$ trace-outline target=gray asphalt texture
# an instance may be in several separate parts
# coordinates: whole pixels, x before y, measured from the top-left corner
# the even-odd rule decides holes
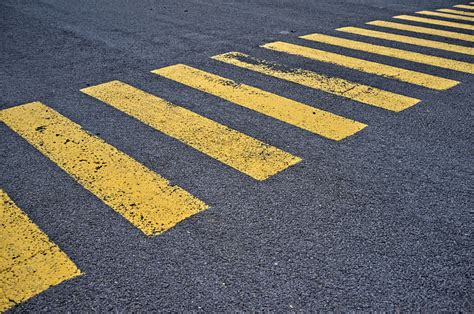
[[[310,311],[321,310],[472,311],[473,280],[473,134],[474,76],[457,72],[305,41],[296,37],[314,32],[356,39],[364,38],[333,31],[340,26],[360,26],[371,20],[390,20],[393,15],[411,14],[418,10],[444,8],[470,1],[376,0],[192,0],[102,0],[1,0],[0,5],[0,109],[38,100],[43,102],[212,206],[162,235],[148,238],[3,124],[0,124],[1,187],[58,246],[76,263],[84,275],[51,288],[15,308],[12,312],[63,311],[218,311],[253,310]],[[119,79],[303,158],[302,162],[263,182],[256,181],[102,103],[79,92],[80,88]],[[181,62],[369,124],[368,128],[343,141],[334,142],[150,73],[154,69]],[[210,56],[236,50],[261,58],[340,77],[423,99],[422,103],[397,114],[211,60]],[[277,40],[287,41],[460,80],[460,86],[440,92],[315,61],[261,49],[258,45]],[[366,38],[367,41],[472,62],[471,56]],[[421,38],[441,40],[428,35],[403,33]],[[467,42],[444,40],[467,46]]]

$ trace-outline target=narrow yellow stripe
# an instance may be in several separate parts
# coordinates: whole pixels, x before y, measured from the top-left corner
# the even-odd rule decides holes
[[[329,112],[318,109],[284,97],[279,96],[245,84],[239,84],[229,79],[222,77],[181,64],[178,64],[152,71],[154,73],[224,99],[242,106],[264,114],[284,122],[323,136],[333,140],[341,140],[356,133],[368,125],[356,121],[339,116]]]
[[[398,42],[413,45],[432,48],[442,50],[464,54],[470,55],[474,55],[474,48],[451,44],[435,41],[423,39],[407,36],[384,32],[376,31],[355,27],[344,27],[336,29],[339,31],[375,38]]]
[[[469,12],[456,10],[448,9],[439,9],[436,11],[448,13],[461,15],[468,16],[473,16],[474,18],[474,12]]]
[[[228,53],[212,57],[214,59],[243,68],[281,79],[329,93],[370,105],[398,112],[417,104],[420,100],[369,86],[345,80],[340,78],[330,77],[306,70],[301,69],[289,68],[282,65],[251,57],[242,53],[234,52]]]
[[[437,12],[429,11],[418,11],[417,14],[420,14],[434,16],[445,18],[462,20],[467,21],[474,21],[474,18],[465,16],[462,16],[454,14],[449,14]]]
[[[462,29],[470,30],[474,30],[474,26],[472,25],[465,24],[461,23],[451,22],[441,20],[425,18],[413,16],[405,15],[399,15],[401,16],[396,16],[393,18],[399,19],[424,23],[443,26]]]
[[[365,24],[371,25],[388,28],[406,31],[437,36],[465,41],[474,42],[474,35],[469,35],[467,34],[448,31],[432,28],[423,27],[410,25],[391,22],[383,21],[372,21]]]
[[[468,5],[454,5],[454,7],[459,8],[467,9],[472,10],[474,10],[474,6]],[[473,4],[474,4],[474,3],[470,3]]]
[[[319,61],[334,64],[364,72],[381,76],[437,90],[446,90],[460,83],[452,80],[427,74],[405,69],[387,65],[347,56],[288,43],[282,42],[275,42],[261,46],[268,49],[300,56]]]
[[[199,115],[182,107],[174,105],[158,97],[145,92],[119,81],[113,81],[86,88],[81,91],[106,103],[132,116],[153,128],[181,141],[186,144],[212,157],[221,162],[258,180],[264,180],[294,164],[298,163],[301,159],[279,149]]]
[[[423,54],[415,52],[378,45],[357,41],[320,34],[308,34],[310,35],[300,36],[300,38],[345,48],[362,51],[370,53],[414,62],[433,66],[457,71],[472,74],[474,74],[474,64],[440,57]]]
[[[1,188],[0,191],[0,307],[0,313],[40,293],[53,286],[80,275],[80,271],[67,255],[43,233],[9,197]]]
[[[168,181],[145,167],[127,155],[97,137],[86,132],[81,127],[55,111],[39,102],[34,102],[0,111],[0,119],[29,142],[41,152],[74,178],[87,189],[128,220],[147,235],[158,234],[172,227],[180,221],[207,208],[205,204],[177,186],[171,186]]]

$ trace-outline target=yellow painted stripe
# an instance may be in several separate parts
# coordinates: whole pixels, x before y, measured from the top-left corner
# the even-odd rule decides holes
[[[474,10],[474,6],[468,5],[454,5],[454,7],[459,8],[467,9],[470,10]],[[474,4],[474,3],[472,3],[470,4]]]
[[[436,11],[447,13],[462,15],[467,16],[473,16],[474,18],[474,12],[469,12],[456,10],[448,9],[439,9]]]
[[[462,20],[467,21],[474,21],[474,18],[465,16],[462,16],[454,14],[448,14],[439,12],[429,11],[418,11],[417,14],[421,14],[426,15],[440,17],[445,18]]]
[[[106,103],[132,116],[153,128],[181,141],[186,144],[212,157],[221,162],[258,180],[264,180],[294,164],[298,163],[301,159],[281,150],[195,113],[184,108],[172,104],[158,97],[145,92],[119,81],[113,81],[106,83],[86,88],[81,91]]]
[[[4,191],[0,188],[0,313],[18,304],[23,302],[53,286],[80,275],[80,271],[64,252],[47,237],[27,216],[9,197]]]
[[[171,186],[168,181],[145,167],[127,155],[97,137],[86,132],[81,127],[55,111],[39,102],[34,102],[0,111],[0,119],[90,191],[147,235],[158,234],[172,227],[178,222],[207,208],[204,203],[177,186]]]
[[[371,25],[388,28],[406,31],[437,36],[465,41],[474,42],[474,35],[469,35],[467,34],[448,31],[432,28],[423,27],[404,24],[377,20],[378,21],[372,21],[365,24]]]
[[[460,83],[452,80],[419,72],[396,67],[374,62],[329,52],[292,44],[283,42],[275,42],[261,46],[268,49],[300,56],[319,61],[338,65],[359,71],[377,75],[425,87],[437,90],[446,90]]]
[[[320,34],[308,34],[310,35],[301,36],[299,37],[304,39],[336,46],[360,51],[409,61],[418,63],[457,71],[472,74],[474,74],[474,64],[430,55],[394,48],[357,41],[336,37]]]
[[[417,104],[420,100],[418,99],[386,91],[369,86],[345,80],[340,78],[330,77],[306,70],[301,69],[289,68],[283,65],[254,58],[244,54],[235,52],[228,53],[212,57],[214,59],[243,68],[312,88],[370,105],[398,112]]]
[[[474,55],[474,48],[446,43],[442,42],[423,39],[407,36],[384,32],[376,31],[355,27],[344,27],[336,29],[339,31],[375,38],[398,42],[413,45],[432,48],[442,50],[464,54],[470,55]]]
[[[461,23],[451,22],[440,20],[420,17],[405,15],[398,15],[400,16],[396,16],[393,18],[399,19],[417,22],[430,24],[443,26],[462,29],[470,30],[474,30],[474,26],[472,25],[465,24]]]
[[[151,71],[154,73],[224,99],[234,103],[272,117],[279,120],[333,140],[341,140],[356,133],[368,125],[336,115],[332,113],[315,108],[290,99],[276,95],[248,85],[236,83],[235,81],[207,72],[181,64],[179,64]]]

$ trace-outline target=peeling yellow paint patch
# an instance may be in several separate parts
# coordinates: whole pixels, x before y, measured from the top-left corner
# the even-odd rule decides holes
[[[181,83],[199,90],[216,96],[245,107],[298,127],[334,140],[341,140],[356,133],[368,125],[356,121],[333,114],[269,92],[247,85],[237,83],[229,79],[182,64],[178,64],[151,71],[154,73]]]
[[[48,238],[15,204],[4,191],[0,188],[0,311],[4,311],[42,292],[50,287],[80,275],[80,271],[64,252]]]
[[[460,83],[457,81],[448,79],[415,71],[409,70],[388,65],[334,53],[284,42],[272,42],[261,47],[284,53],[300,56],[314,60],[334,64],[359,71],[405,82],[437,90],[446,90]]]
[[[474,47],[469,47],[463,46],[436,41],[413,37],[407,36],[384,32],[377,31],[355,27],[343,27],[336,30],[338,31],[360,35],[375,38],[407,44],[437,49],[446,51],[453,52],[470,55],[474,55]]]
[[[155,129],[181,141],[186,144],[212,157],[221,162],[258,180],[264,180],[277,173],[301,161],[300,158],[253,138],[179,106],[173,105],[165,100],[119,81],[113,81],[86,88],[81,91],[106,103],[115,108],[132,116]]]
[[[289,68],[282,65],[251,57],[245,54],[237,52],[230,52],[212,57],[213,59],[270,76],[285,80],[308,87],[312,88],[343,97],[366,104],[397,112],[404,110],[420,102],[418,99],[383,90],[373,87],[349,81],[339,78],[322,75],[315,72],[296,68]]]
[[[84,131],[80,126],[48,107],[39,102],[34,102],[0,111],[0,119],[75,179],[82,185],[147,235],[158,234],[172,227],[184,219],[206,209],[207,205],[178,186],[173,186],[165,179],[99,138]]]
[[[368,22],[365,24],[371,25],[388,28],[417,33],[425,34],[447,38],[455,39],[470,42],[474,42],[474,35],[464,34],[466,33],[460,33],[438,29],[411,25],[384,21],[377,20],[375,21]]]
[[[457,71],[472,74],[474,74],[474,64],[441,57],[424,54],[390,47],[378,45],[331,36],[320,34],[311,34],[299,37],[308,40],[323,43],[336,46],[370,53],[419,63],[428,65]]]

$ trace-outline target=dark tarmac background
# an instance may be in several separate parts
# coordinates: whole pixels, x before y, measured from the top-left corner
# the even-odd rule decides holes
[[[69,311],[148,310],[180,311],[279,310],[339,310],[472,311],[473,128],[474,76],[395,59],[304,41],[297,36],[318,32],[473,62],[470,56],[339,33],[333,30],[344,26],[368,27],[363,24],[373,20],[390,20],[392,16],[449,7],[463,1],[363,0],[326,1],[306,0],[282,0],[100,1],[4,0],[0,2],[0,109],[39,100],[51,107],[212,206],[162,235],[148,238],[84,188],[5,125],[0,125],[1,186],[18,205],[76,264],[85,275],[60,284],[16,307],[13,311]],[[260,183],[80,92],[80,88],[117,79],[154,94],[303,158],[302,162]],[[331,141],[152,74],[151,70],[180,62],[369,124],[368,128],[341,142]],[[422,99],[421,103],[398,114],[210,60],[210,56],[236,50],[262,58],[355,81]],[[278,39],[459,80],[463,83],[449,90],[439,92],[319,62],[262,49],[258,46]],[[466,45],[470,43],[439,38],[437,40]],[[436,40],[428,35],[406,34],[411,36]],[[463,31],[427,25],[419,25],[459,32]]]

